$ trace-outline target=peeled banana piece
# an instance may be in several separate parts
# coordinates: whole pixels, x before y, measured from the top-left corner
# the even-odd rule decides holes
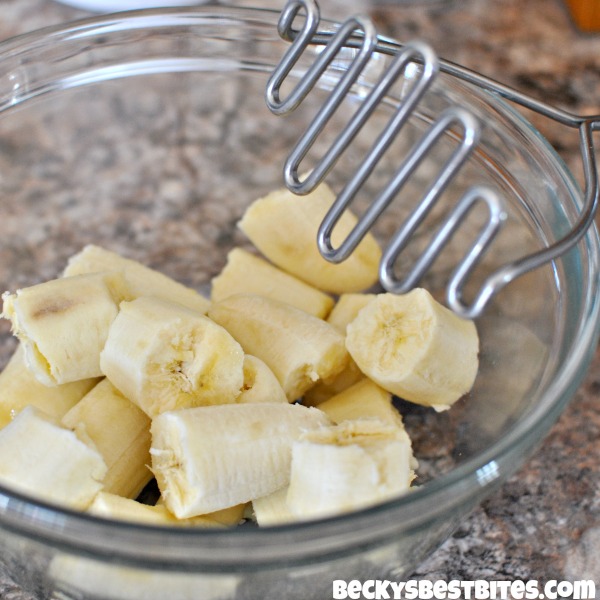
[[[309,285],[269,263],[263,259],[241,248],[234,248],[228,255],[227,263],[219,275],[212,280],[212,287],[211,300],[217,302],[232,295],[241,294],[256,294],[285,302],[319,318],[325,318],[335,303],[332,297]]]
[[[334,376],[343,370],[349,359],[344,343],[344,337],[324,321],[283,302],[255,295],[235,295],[213,304],[207,315],[225,328],[241,345],[246,353],[258,357],[266,363],[273,372],[282,386],[289,401],[295,401],[320,380]]]
[[[63,428],[42,412],[32,406],[28,406],[17,415],[14,420],[0,431],[0,483],[23,493],[44,501],[85,511],[102,487],[107,468],[100,453],[79,440],[73,432]]]
[[[409,489],[414,476],[411,464],[412,449],[397,427],[382,422],[377,419],[362,419],[350,421],[345,421],[338,425],[306,432],[293,444],[290,480],[286,498],[286,507],[296,519],[304,520],[326,517],[359,509],[400,496]]]
[[[340,295],[337,301],[327,317],[327,322],[335,328],[341,333],[345,335],[346,331],[347,325],[353,321],[361,310],[376,298],[376,294],[370,293],[350,293]]]
[[[166,507],[162,504],[152,506],[143,504],[133,499],[123,497],[102,491],[96,496],[87,511],[93,515],[115,520],[122,520],[156,525],[215,528],[222,528],[228,525],[237,525],[243,520],[243,507],[235,507],[228,511],[238,516],[234,519],[229,519],[231,523],[225,523],[219,520],[219,512],[214,518],[211,514],[187,519],[179,519],[169,512]]]
[[[120,273],[110,272],[57,279],[19,290],[13,294],[6,292],[2,297],[4,302],[2,316],[11,321],[12,330],[23,346],[27,366],[41,383],[49,386],[102,376],[100,353],[105,344],[109,329],[119,310],[120,301],[129,297],[128,286]]]
[[[288,486],[276,490],[276,491],[270,494],[253,500],[252,506],[256,523],[261,527],[279,525],[296,521],[299,519],[289,510],[287,503]]]
[[[178,304],[151,297],[141,297],[129,302],[123,302],[109,332],[100,360],[102,371],[116,388],[127,398],[136,404],[152,418],[165,411],[199,405],[235,402],[241,391],[244,381],[243,365],[245,352],[226,330],[205,316]]]
[[[303,404],[311,406],[318,406],[324,401],[338,394],[364,378],[364,375],[351,357],[347,365],[340,373],[335,376],[319,382],[304,394]],[[328,323],[345,336],[347,326],[370,301],[375,298],[375,294],[359,293],[349,293],[341,295],[326,319]]]
[[[318,408],[328,416],[334,424],[339,424],[345,421],[353,421],[372,418],[377,419],[381,422],[396,428],[399,439],[404,440],[412,449],[412,442],[405,428],[401,413],[394,407],[392,394],[380,387],[368,378],[364,377],[358,382],[338,394],[319,404]],[[417,461],[411,453],[411,468],[415,469],[419,466]]]
[[[295,404],[271,403],[251,404],[230,404],[200,407],[168,412],[154,418],[152,424],[152,469],[167,508],[179,518],[189,518],[237,505],[268,494],[286,485],[289,480],[292,442],[304,432],[330,423],[321,411]]]
[[[86,379],[55,386],[47,386],[39,382],[26,365],[23,347],[19,344],[17,348],[4,369],[0,374],[0,429],[12,421],[16,415],[28,405],[33,405],[55,419],[59,419],[99,382],[99,378]]]
[[[260,359],[254,356],[246,354],[244,358],[243,370],[244,374],[244,383],[240,394],[237,399],[237,403],[276,402],[288,403],[288,399],[281,385],[269,367]]]
[[[439,411],[447,409],[470,390],[477,375],[479,342],[476,328],[473,322],[459,317],[435,300],[427,290],[417,288],[404,295],[381,294],[360,311],[358,315],[347,327],[346,346],[352,357],[362,372],[384,389],[408,401],[431,407]]]
[[[360,381],[342,392],[319,404],[319,410],[323,411],[335,424],[365,418],[378,418],[381,422],[395,426],[404,432],[404,427],[401,415],[392,403],[392,395],[364,376]]]
[[[335,196],[328,184],[322,184],[307,196],[297,196],[286,189],[277,190],[253,202],[248,208],[239,223],[240,228],[260,252],[269,260],[283,270],[323,291],[337,294],[362,291],[370,287],[378,281],[378,272],[381,255],[381,250],[373,235],[367,234],[348,259],[338,264],[331,263],[322,257],[316,243],[318,228],[326,213],[335,200]],[[333,232],[332,242],[335,248],[345,239],[356,223],[356,217],[346,210]]]
[[[165,275],[134,260],[123,257],[116,253],[95,245],[87,245],[77,254],[71,257],[63,273],[64,277],[107,271],[121,271],[128,283],[132,298],[143,296],[154,296],[181,304],[191,309],[205,314],[210,304],[209,300],[191,288],[187,287]]]
[[[104,492],[131,498],[136,498],[153,476],[148,467],[150,463],[150,419],[143,411],[121,394],[108,379],[104,379],[64,415],[61,422],[63,426],[74,431],[81,440],[97,450],[102,456],[107,466],[107,472],[104,478]]]

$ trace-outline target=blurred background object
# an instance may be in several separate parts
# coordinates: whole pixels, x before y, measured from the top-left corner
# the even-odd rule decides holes
[[[593,32],[600,32],[600,0],[565,0],[569,8],[575,23],[582,31]]]

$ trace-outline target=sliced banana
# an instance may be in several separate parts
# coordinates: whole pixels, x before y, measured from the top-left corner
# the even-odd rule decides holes
[[[63,416],[61,423],[65,427],[75,432],[81,440],[97,450],[102,456],[107,467],[107,472],[104,478],[104,492],[131,498],[136,498],[153,476],[148,467],[150,463],[150,419],[143,411],[125,397],[112,385],[108,379],[104,379]]]
[[[261,527],[279,525],[296,521],[299,519],[289,510],[287,503],[288,485],[266,496],[253,500],[252,506],[256,523]]]
[[[477,374],[479,341],[475,324],[471,321],[460,318],[438,302],[425,289],[415,289],[405,295],[381,294],[360,311],[358,315],[347,327],[346,345],[352,357],[362,372],[384,389],[408,401],[442,410],[446,410],[471,389]]]
[[[292,461],[289,487],[286,498],[287,510],[298,519],[303,520],[326,517],[359,509],[400,496],[409,489],[414,476],[411,464],[412,451],[399,428],[376,419],[359,419],[304,433],[292,446]]]
[[[327,322],[345,336],[347,325],[354,320],[360,311],[374,299],[376,298],[376,294],[372,293],[349,293],[340,295],[337,301],[327,317]]]
[[[117,315],[121,301],[130,297],[128,286],[120,273],[110,272],[57,279],[19,290],[13,294],[6,292],[2,297],[4,302],[2,316],[11,321],[12,331],[23,345],[27,366],[41,383],[51,386],[101,376],[100,353],[105,344],[109,328]]]
[[[218,276],[212,280],[212,288],[211,299],[214,303],[235,294],[256,294],[285,302],[319,318],[326,318],[334,304],[333,298],[269,263],[263,259],[241,248],[234,248],[228,255],[227,264]]]
[[[116,388],[152,418],[164,411],[193,406],[235,402],[241,391],[244,380],[243,368],[244,353],[241,347],[226,330],[205,316],[178,304],[151,297],[141,297],[129,302],[123,302],[110,330],[100,360],[101,370]]]
[[[240,504],[271,493],[287,484],[289,480],[292,442],[303,432],[328,424],[329,420],[322,412],[295,404],[271,403],[233,404],[192,408],[164,413],[152,421],[152,468],[167,508],[179,518],[189,518]]]
[[[238,403],[274,402],[280,402],[287,403],[288,399],[281,385],[271,370],[263,361],[256,357],[248,354],[244,358],[244,382],[242,390],[237,400]]]
[[[342,371],[348,363],[349,357],[344,345],[344,337],[324,321],[285,303],[255,295],[235,295],[213,304],[208,314],[210,318],[224,327],[242,346],[245,352],[263,360],[273,372],[282,386],[289,401],[295,401],[320,380],[332,377]]]
[[[129,284],[132,299],[142,296],[155,296],[170,301],[177,302],[191,309],[205,314],[210,306],[210,301],[193,289],[185,286],[165,275],[134,260],[123,257],[116,253],[95,245],[87,245],[77,254],[71,257],[63,273],[64,277],[107,271],[121,271]]]
[[[228,525],[220,520],[219,512],[215,517],[209,514],[188,519],[179,519],[172,515],[163,504],[153,506],[140,503],[136,500],[105,492],[100,492],[95,498],[87,511],[93,515],[109,519],[151,524],[155,525],[216,528],[223,528]],[[243,513],[243,507],[234,507],[228,511],[232,514],[235,510],[237,518],[234,520],[230,519],[230,525],[237,525],[242,521]]]
[[[351,357],[345,369],[335,376],[319,382],[304,394],[303,403],[308,406],[318,406],[324,401],[338,394],[363,379],[364,375]],[[375,294],[359,293],[348,293],[340,296],[327,318],[327,322],[343,335],[346,336],[346,327],[369,302],[375,298]]]
[[[321,184],[316,190],[305,196],[297,196],[286,189],[277,190],[254,202],[249,206],[238,225],[263,255],[278,267],[322,291],[339,294],[347,292],[361,292],[377,282],[381,250],[374,237],[369,233],[347,259],[339,264],[331,263],[321,256],[316,243],[318,227],[336,198],[327,184]],[[357,221],[355,216],[346,210],[333,232],[332,241],[335,248],[354,227]]]
[[[376,418],[385,423],[396,426],[404,432],[404,427],[401,415],[392,403],[392,395],[369,379],[364,376],[359,382],[351,386],[342,392],[321,403],[318,408],[326,414],[335,424],[365,418]]]
[[[0,483],[43,501],[85,511],[101,488],[107,468],[100,453],[79,440],[73,432],[63,428],[38,409],[28,406],[20,412],[14,420],[0,431]]]
[[[92,378],[49,387],[40,383],[26,365],[23,346],[19,344],[16,350],[0,375],[0,429],[12,421],[16,415],[28,405],[33,405],[55,419],[59,419],[99,382],[101,378]]]

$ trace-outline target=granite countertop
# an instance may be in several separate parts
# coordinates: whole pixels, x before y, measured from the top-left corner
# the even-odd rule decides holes
[[[466,520],[449,540],[418,568],[415,577],[472,580],[509,580],[592,579],[600,586],[600,350],[584,382],[568,408],[532,459]],[[430,43],[441,57],[482,72],[493,78],[576,113],[600,113],[600,34],[584,34],[575,27],[562,0],[459,0],[362,4],[356,0],[321,0],[322,14],[339,18],[358,10],[369,11],[376,21],[380,32],[403,40],[419,37]],[[46,0],[3,0],[0,7],[0,39],[45,26],[86,16],[86,12]],[[561,153],[576,176],[580,175],[577,141],[566,136],[560,127],[539,123],[540,128]],[[0,580],[0,599],[21,600],[26,598],[13,584]],[[246,5],[267,5],[269,0],[257,0]]]

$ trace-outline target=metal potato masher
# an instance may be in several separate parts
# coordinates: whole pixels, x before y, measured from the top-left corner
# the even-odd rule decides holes
[[[583,117],[556,108],[462,67],[440,61],[429,46],[420,41],[404,44],[400,51],[379,38],[372,22],[364,16],[352,17],[332,31],[319,31],[320,11],[314,0],[289,0],[281,13],[278,24],[279,36],[292,43],[269,78],[265,94],[268,107],[275,115],[283,115],[295,110],[314,87],[343,48],[355,48],[354,57],[289,155],[284,165],[284,179],[289,190],[297,194],[308,194],[324,180],[396,81],[411,66],[417,65],[410,87],[396,106],[387,125],[372,145],[363,161],[345,184],[320,226],[317,241],[320,252],[328,261],[341,262],[351,254],[382,213],[387,209],[436,142],[452,128],[457,141],[455,148],[412,212],[391,238],[382,256],[379,272],[381,285],[389,292],[404,293],[416,285],[448,242],[459,229],[468,212],[477,204],[486,208],[486,219],[474,242],[454,270],[448,281],[446,291],[448,307],[464,318],[476,318],[482,314],[488,302],[507,284],[518,277],[556,259],[579,242],[593,223],[599,200],[599,188],[592,132],[600,130],[600,115]],[[578,131],[585,187],[583,206],[576,222],[564,237],[529,255],[504,265],[488,275],[470,303],[465,303],[463,291],[468,279],[499,231],[506,218],[504,201],[492,187],[480,185],[471,186],[450,210],[425,249],[406,273],[398,277],[393,266],[413,235],[478,144],[481,128],[477,119],[461,106],[451,106],[441,113],[417,143],[410,155],[403,160],[391,179],[363,213],[354,228],[341,244],[334,248],[331,239],[333,229],[409,118],[440,71],[493,92],[503,98]],[[369,62],[375,51],[393,56],[389,65],[313,169],[301,180],[299,174],[302,162]],[[283,99],[282,85],[310,45],[320,46],[317,58]],[[304,19],[301,28],[294,28],[295,19]]]

